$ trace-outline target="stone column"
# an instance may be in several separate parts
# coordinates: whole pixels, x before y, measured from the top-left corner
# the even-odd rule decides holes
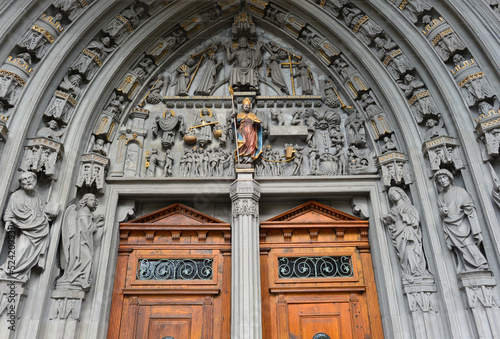
[[[2,279],[0,282],[0,338],[15,338],[19,328],[20,310],[22,303],[26,296],[26,291],[24,287],[24,283],[16,281]]]
[[[232,261],[231,306],[231,339],[258,339],[262,338],[261,298],[260,279],[259,232],[259,214],[258,201],[260,197],[260,186],[253,178],[254,170],[248,165],[237,165],[236,170],[236,178],[231,187],[230,195],[232,202]]]

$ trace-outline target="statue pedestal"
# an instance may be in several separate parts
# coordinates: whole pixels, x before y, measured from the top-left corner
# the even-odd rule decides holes
[[[236,165],[236,179],[231,186],[230,195],[232,202],[232,239],[231,260],[232,264],[231,295],[231,337],[242,339],[262,339],[262,332],[260,274],[259,229],[259,212],[258,201],[260,197],[260,185],[253,179],[254,171],[249,163],[248,165]]]
[[[60,338],[76,338],[76,332],[77,324],[80,318],[80,313],[82,302],[85,296],[85,292],[80,290],[58,289],[52,291],[51,300],[51,308],[50,315],[46,333],[47,337]]]

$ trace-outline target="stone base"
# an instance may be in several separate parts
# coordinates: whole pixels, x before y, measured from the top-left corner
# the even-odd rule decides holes
[[[493,278],[493,273],[489,270],[479,270],[477,271],[471,271],[463,272],[458,274],[458,279],[459,289],[463,289],[467,287],[494,286],[496,286],[496,281],[494,277]]]

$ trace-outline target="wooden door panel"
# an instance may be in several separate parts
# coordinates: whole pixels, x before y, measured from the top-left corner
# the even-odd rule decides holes
[[[143,306],[139,307],[139,313],[137,321],[138,325],[136,336],[137,339],[147,338],[158,339],[168,336],[179,338],[202,339],[202,334],[204,317],[203,316],[203,309],[201,305],[177,305],[161,305]]]
[[[324,303],[288,303],[288,310],[289,332],[290,339],[309,339],[318,333],[324,333],[330,336],[330,338],[347,339],[352,338],[352,328],[349,303],[326,302]]]

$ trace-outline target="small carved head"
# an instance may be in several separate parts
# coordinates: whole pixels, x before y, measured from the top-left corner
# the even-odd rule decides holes
[[[37,177],[35,173],[28,171],[24,171],[19,178],[19,183],[22,189],[26,191],[32,191],[36,187],[37,181]]]
[[[437,184],[442,187],[445,188],[452,184],[453,184],[454,178],[453,174],[449,171],[446,169],[439,169],[434,175],[434,179]]]

